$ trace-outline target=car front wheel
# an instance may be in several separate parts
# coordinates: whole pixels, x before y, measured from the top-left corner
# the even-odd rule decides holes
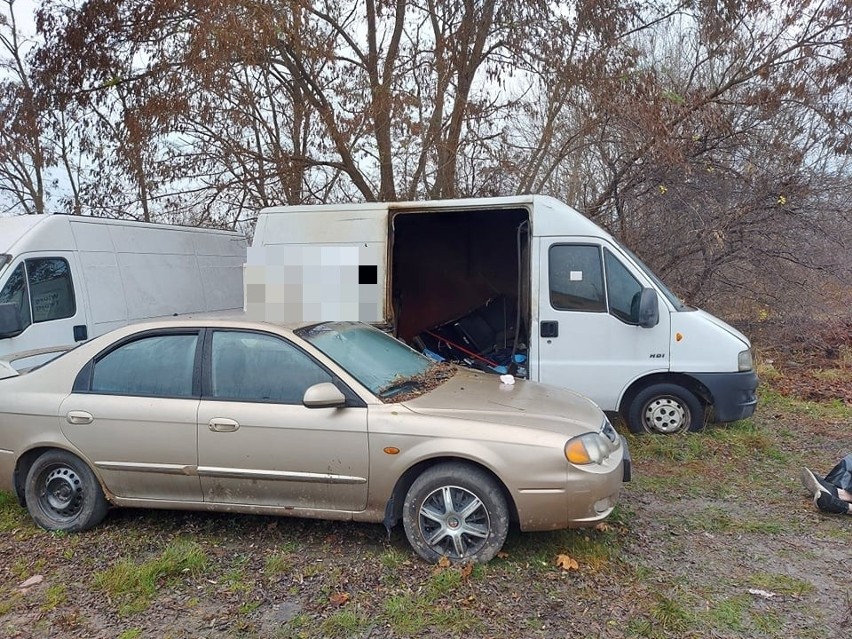
[[[77,457],[65,451],[51,450],[38,457],[32,465],[27,475],[25,490],[25,496],[28,510],[37,524],[47,530],[74,532],[90,528],[101,522],[107,513],[108,505],[100,485],[87,465]]]
[[[454,563],[472,562],[481,563],[489,561],[499,552],[508,534],[509,517],[506,499],[500,487],[489,474],[478,468],[460,463],[442,463],[427,469],[412,484],[406,496],[403,511],[403,523],[408,540],[416,553],[429,562],[435,562],[444,556]]]

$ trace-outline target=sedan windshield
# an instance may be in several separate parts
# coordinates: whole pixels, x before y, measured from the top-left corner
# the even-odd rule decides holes
[[[379,330],[359,322],[331,322],[300,329],[296,333],[328,356],[375,394],[385,399],[423,389],[425,375],[435,368],[434,362],[418,353],[403,343]],[[448,376],[442,373],[439,377],[442,381]]]

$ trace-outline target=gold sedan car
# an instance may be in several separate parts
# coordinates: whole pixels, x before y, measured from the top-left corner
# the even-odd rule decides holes
[[[423,559],[486,562],[500,550],[512,520],[525,532],[591,525],[609,515],[630,469],[626,445],[594,403],[569,391],[530,382],[503,383],[497,376],[431,361],[385,333],[360,323],[334,322],[288,328],[261,321],[184,319],[127,326],[83,344],[41,367],[19,375],[7,365],[0,381],[0,488],[14,492],[40,526],[50,530],[79,531],[97,525],[111,506],[227,511],[384,523],[389,529],[401,520],[412,547]]]

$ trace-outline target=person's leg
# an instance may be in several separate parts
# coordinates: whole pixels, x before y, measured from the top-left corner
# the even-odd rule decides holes
[[[852,514],[852,498],[852,494],[833,485],[820,478],[807,468],[803,468],[800,473],[800,479],[805,488],[813,494],[813,500],[816,507],[823,512],[834,514]]]
[[[834,514],[845,514],[852,515],[852,504],[839,498],[834,496],[827,492],[821,492],[814,496],[814,502],[817,508],[823,512]]]
[[[838,462],[828,473],[825,477],[825,481],[839,488],[844,488],[848,490],[852,485],[852,452]]]

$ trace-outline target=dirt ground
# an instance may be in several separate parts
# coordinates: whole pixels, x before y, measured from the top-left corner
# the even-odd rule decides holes
[[[127,510],[112,511],[102,525],[84,534],[62,535],[41,532],[8,495],[0,495],[0,636],[14,638],[47,637],[447,637],[753,637],[816,638],[852,637],[852,517],[819,514],[797,481],[803,463],[823,473],[852,448],[852,410],[839,399],[815,404],[780,394],[776,389],[807,386],[774,366],[757,414],[748,422],[679,438],[628,437],[635,464],[635,481],[625,486],[619,508],[607,524],[594,530],[538,534],[511,533],[503,553],[487,566],[445,567],[424,564],[409,548],[400,529],[389,536],[381,526],[248,516]]]

